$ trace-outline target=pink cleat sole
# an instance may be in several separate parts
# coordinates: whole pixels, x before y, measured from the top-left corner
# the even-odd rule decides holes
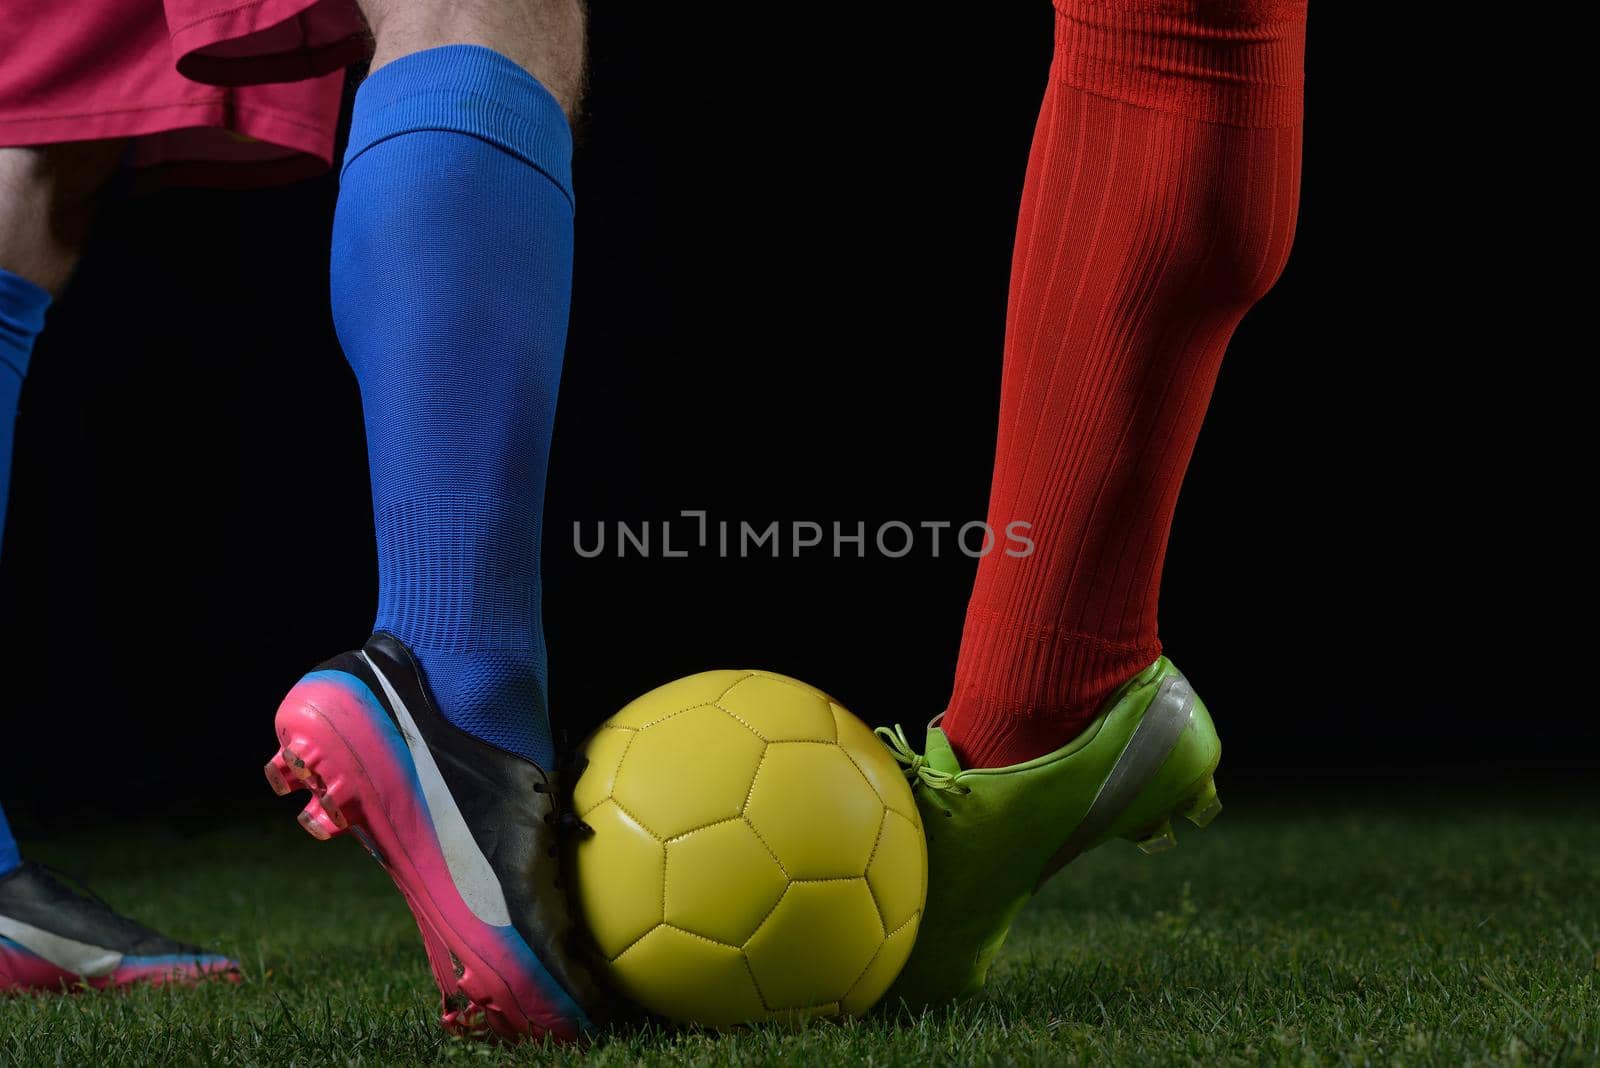
[[[213,981],[240,983],[242,975],[236,962],[222,956],[208,955],[192,958],[172,956],[144,957],[126,957],[112,970],[102,975],[80,976],[58,966],[9,939],[0,936],[0,993],[43,992],[120,989],[139,985],[154,986],[174,985],[191,986]]]

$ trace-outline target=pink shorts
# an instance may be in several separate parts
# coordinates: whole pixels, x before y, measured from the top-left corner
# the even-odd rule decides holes
[[[354,0],[23,0],[7,7],[0,28],[0,147],[131,137],[129,162],[158,183],[248,185],[285,181],[321,172],[332,163],[344,81],[342,68],[367,56],[371,42]]]

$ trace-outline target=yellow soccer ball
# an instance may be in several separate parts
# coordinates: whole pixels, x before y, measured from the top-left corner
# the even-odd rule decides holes
[[[926,898],[928,856],[917,807],[898,765],[866,725],[827,695],[797,680],[769,672],[726,670],[701,673],[666,684],[630,702],[584,743],[585,766],[574,788],[574,809],[594,832],[579,838],[572,858],[577,906],[615,988],[650,1011],[680,1021],[718,1027],[762,1020],[863,1013],[882,996],[911,953]]]

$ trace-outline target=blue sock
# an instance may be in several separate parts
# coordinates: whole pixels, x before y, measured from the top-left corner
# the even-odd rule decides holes
[[[3,531],[9,490],[15,417],[21,387],[26,374],[35,338],[43,326],[45,313],[51,301],[48,291],[23,278],[0,268],[0,535]],[[16,842],[0,809],[0,875],[7,874],[20,863]]]
[[[0,877],[3,877],[16,869],[20,864],[20,853],[5,816],[3,808],[0,808]]]
[[[380,584],[376,628],[397,635],[417,655],[442,714],[467,732],[550,768],[553,750],[546,700],[547,669],[539,600],[538,547],[548,454],[569,311],[573,247],[570,131],[559,105],[535,78],[509,59],[487,48],[455,44],[405,56],[373,72],[357,93],[334,225],[331,284],[335,325],[362,394],[377,534]]]

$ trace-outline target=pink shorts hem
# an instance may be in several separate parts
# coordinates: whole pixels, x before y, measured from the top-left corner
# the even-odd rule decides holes
[[[236,104],[231,110],[219,99],[148,105],[90,113],[21,117],[0,117],[0,145],[41,145],[66,142],[138,137],[189,127],[217,128],[317,157],[325,168],[332,163],[334,137],[332,128],[309,117],[301,117],[263,105]]]
[[[93,140],[130,139],[126,164],[141,172],[135,184],[150,184],[147,179],[231,185],[272,184],[325,171],[332,166],[345,79],[338,67],[366,53],[367,34],[355,0],[75,0],[22,5],[6,28],[30,43],[0,63],[0,146],[30,146]],[[174,59],[199,66],[212,85],[179,71]]]
[[[335,133],[331,125],[264,105],[235,103],[231,108],[220,97],[208,100],[175,102],[96,113],[0,119],[0,145],[38,145],[76,141],[136,138],[130,161],[139,172],[138,186],[167,185],[251,186],[289,182],[323,173],[332,165]],[[242,151],[234,158],[206,151],[189,158],[173,135],[195,130],[209,136],[219,130],[256,143],[254,152]]]
[[[317,77],[368,58],[372,41],[357,7],[349,0],[246,0],[231,7],[207,13],[168,28],[177,71],[189,79],[209,84],[231,86],[304,80]]]

